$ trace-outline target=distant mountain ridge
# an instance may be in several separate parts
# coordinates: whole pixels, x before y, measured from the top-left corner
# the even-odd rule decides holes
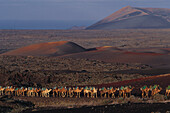
[[[109,16],[94,24],[86,28],[87,29],[121,29],[146,28],[170,28],[170,9],[162,8],[143,8],[133,7],[127,6],[117,11]]]

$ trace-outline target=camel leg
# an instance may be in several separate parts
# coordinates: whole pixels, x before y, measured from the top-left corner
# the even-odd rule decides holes
[[[110,94],[108,92],[108,98],[110,98]]]
[[[104,98],[106,98],[106,94],[105,92]]]
[[[142,92],[142,98],[144,98],[144,92]]]
[[[115,98],[114,92],[112,95],[112,98]]]

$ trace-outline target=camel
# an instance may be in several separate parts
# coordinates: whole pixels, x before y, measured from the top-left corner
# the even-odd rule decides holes
[[[15,87],[11,86],[7,86],[6,88],[5,86],[4,92],[5,90],[5,95],[13,95],[14,90],[15,92]]]
[[[49,94],[52,89],[42,88],[40,95],[42,97],[49,97],[50,95]]]
[[[59,92],[60,89],[56,87],[54,87],[53,90],[53,97],[54,97],[58,96]]]
[[[77,97],[80,98],[80,93],[82,92],[83,88],[75,87],[77,88],[73,88],[74,93],[76,93],[76,99]]]
[[[115,93],[117,90],[117,88],[113,89],[115,88],[112,87],[108,88],[108,97],[109,99],[111,94],[111,98],[115,98]]]
[[[150,89],[151,89],[151,85],[150,87],[147,87],[146,85],[141,88],[140,89],[142,92],[142,98],[144,98],[144,97],[148,98]]]
[[[70,96],[68,97],[73,97],[74,93],[73,89],[72,88],[68,88],[67,91],[67,97]]]
[[[27,88],[22,87],[20,88],[16,88],[15,91],[15,95],[17,96],[21,96],[19,95],[25,96],[25,92],[27,91]]]
[[[126,87],[122,86],[116,90],[120,91],[119,92],[119,93],[118,97],[122,97],[125,98],[125,91]]]
[[[21,90],[23,89],[17,88],[15,90],[15,96],[20,96],[21,94]]]
[[[38,98],[39,94],[40,90],[41,91],[40,87],[38,90],[38,88],[34,88],[33,91],[33,96],[37,96]]]
[[[153,85],[155,86],[151,87],[151,95],[152,97],[160,92],[162,89],[159,85]]]
[[[0,95],[3,95],[3,91],[6,89],[1,86],[0,87]]]
[[[30,87],[28,87],[27,94],[27,96],[35,96],[33,94],[34,92],[34,88]]]
[[[65,88],[63,87],[61,87],[59,91],[59,92],[62,98],[63,97],[64,98],[66,96],[67,92],[66,86]]]
[[[83,93],[84,91],[84,98],[86,95],[86,93],[88,98],[89,98],[89,94],[92,92],[91,89],[92,88],[88,88],[87,86],[85,87]]]
[[[101,98],[104,93],[104,98],[106,98],[107,92],[108,92],[106,88],[104,87],[99,89]]]
[[[131,94],[131,93],[134,88],[134,87],[129,86],[125,88],[125,93],[124,97],[126,98],[127,95],[128,97],[128,93],[130,98]]]
[[[97,99],[97,93],[98,89],[94,87],[92,87],[91,92],[91,97],[94,98],[95,98],[95,95]]]
[[[165,96],[169,96],[170,92],[170,84],[166,89],[166,91]]]

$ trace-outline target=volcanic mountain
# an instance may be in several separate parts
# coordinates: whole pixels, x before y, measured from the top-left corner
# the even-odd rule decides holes
[[[14,50],[7,52],[1,55],[11,55],[28,56],[58,56],[62,55],[75,53],[87,51],[84,48],[72,42],[64,41],[60,41],[58,42],[52,42],[44,43],[36,44],[24,47]]]
[[[170,28],[170,9],[162,8],[144,8],[132,7],[128,6],[121,9],[107,17],[100,21],[86,28],[87,29],[127,29],[144,28]]]
[[[132,49],[122,49],[110,46],[96,47],[97,48],[86,49],[72,42],[64,41],[60,41],[58,42],[52,42],[36,44],[24,47],[14,50],[1,54],[2,55],[6,55],[25,56],[59,56],[65,58],[80,58],[87,59],[98,60],[106,62],[119,63],[138,63],[147,64],[151,66],[164,68],[170,68],[170,48],[156,48]]]

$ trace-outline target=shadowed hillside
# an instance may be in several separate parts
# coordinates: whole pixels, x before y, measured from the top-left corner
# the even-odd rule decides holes
[[[128,7],[125,7],[116,12],[100,21],[95,24],[94,24],[91,26],[87,27],[87,29],[125,29],[142,28],[170,28],[170,9],[158,8],[141,8],[126,6]]]

